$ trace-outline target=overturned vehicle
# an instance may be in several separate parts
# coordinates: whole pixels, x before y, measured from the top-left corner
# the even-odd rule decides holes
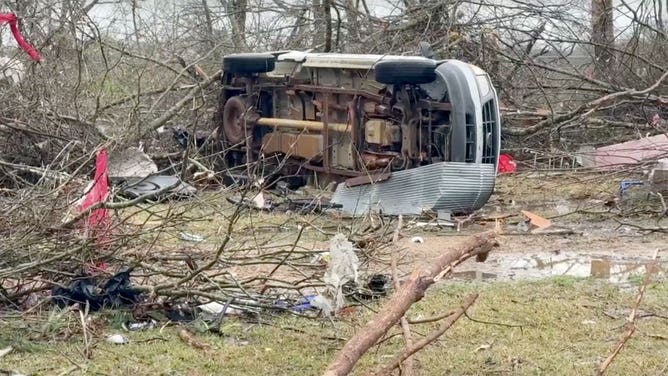
[[[232,54],[223,58],[222,87],[217,115],[217,133],[224,145],[226,168],[242,170],[256,162],[280,176],[304,179],[315,177],[319,183],[332,180],[339,183],[332,198],[348,214],[379,212],[387,214],[421,214],[425,212],[466,213],[484,206],[493,191],[500,146],[500,115],[497,95],[488,75],[481,68],[456,60],[441,60],[418,56],[288,52]]]

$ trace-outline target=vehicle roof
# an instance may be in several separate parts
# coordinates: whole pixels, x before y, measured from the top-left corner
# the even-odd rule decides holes
[[[305,67],[318,67],[339,68],[362,69],[371,69],[378,62],[384,60],[424,61],[433,61],[433,60],[420,56],[385,55],[375,54],[352,54],[330,53],[315,53],[296,51],[291,51],[278,54],[277,59],[279,61],[300,63]]]

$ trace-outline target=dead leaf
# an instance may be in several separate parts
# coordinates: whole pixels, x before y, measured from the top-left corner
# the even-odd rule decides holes
[[[548,228],[548,227],[552,226],[552,224],[551,220],[545,218],[534,213],[528,211],[522,210],[521,212],[528,218],[529,218],[531,223],[539,228],[544,229]]]

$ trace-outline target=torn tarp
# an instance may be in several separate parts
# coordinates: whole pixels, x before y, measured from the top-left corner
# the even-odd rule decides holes
[[[104,307],[110,308],[134,304],[139,301],[141,294],[138,290],[131,285],[130,278],[131,269],[117,273],[102,284],[95,276],[88,275],[84,275],[74,279],[68,287],[57,286],[52,291],[52,301],[62,308],[63,307],[75,304],[89,304],[91,311],[96,311]]]

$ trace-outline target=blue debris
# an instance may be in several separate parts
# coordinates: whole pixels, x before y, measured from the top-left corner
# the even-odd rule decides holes
[[[630,187],[635,186],[639,186],[644,185],[644,182],[639,180],[622,180],[620,183],[620,196],[622,196],[627,192]]]

